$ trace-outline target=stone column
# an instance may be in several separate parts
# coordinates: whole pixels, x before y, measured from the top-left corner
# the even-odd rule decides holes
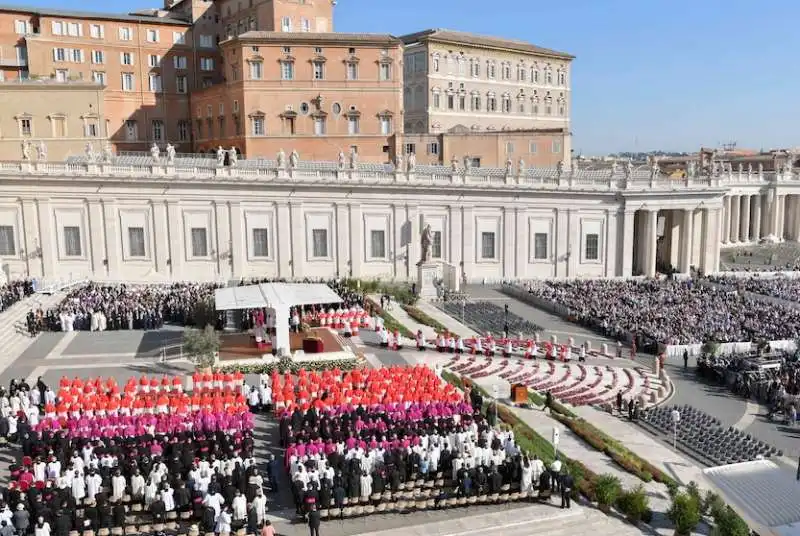
[[[184,222],[181,205],[176,201],[167,201],[167,214],[168,226],[170,237],[169,243],[170,251],[169,257],[171,269],[171,275],[174,280],[183,277],[183,272],[185,260],[187,256],[185,247],[186,233],[186,226]]]
[[[691,260],[693,231],[693,209],[685,209],[683,212],[680,228],[681,235],[680,240],[680,252],[679,269],[681,273],[690,273]]]
[[[292,269],[291,272],[294,278],[298,278],[306,276],[305,267],[305,262],[307,255],[307,236],[305,220],[302,203],[296,202],[289,202],[289,208],[291,223],[291,231],[293,236],[291,246]],[[329,248],[327,253],[329,258],[333,259],[335,254],[332,250],[335,245],[331,241],[333,237],[333,229],[329,228],[328,231]]]
[[[646,236],[647,244],[647,254],[645,270],[645,275],[651,277],[655,275],[656,271],[657,247],[657,226],[658,210],[654,210],[647,211],[647,232]]]
[[[730,240],[730,234],[727,230],[730,228],[731,218],[731,195],[726,195],[723,199],[723,227],[726,231],[722,233],[722,243],[727,244]]]
[[[796,201],[795,203],[796,196],[792,195],[787,195],[785,200],[784,219],[785,224],[784,233],[784,238],[788,240],[794,240],[796,237],[794,230]]]
[[[635,211],[625,211],[623,214],[623,233],[621,263],[618,274],[623,277],[630,277],[632,274],[634,246],[634,237]]]
[[[757,194],[753,196],[754,201],[753,206],[752,236],[754,241],[757,242],[761,239],[761,227],[762,213],[761,209],[762,201],[762,195]]]
[[[741,205],[740,196],[732,196],[731,207],[731,219],[729,232],[730,242],[735,243],[739,243],[740,219],[740,213]]]
[[[713,273],[719,271],[720,255],[720,247],[719,242],[720,228],[722,217],[720,208],[716,208],[708,211],[708,222],[710,227],[707,231],[708,235],[707,246],[708,251],[707,264],[705,268],[705,273]]]
[[[750,205],[751,195],[741,195],[740,220],[740,241],[746,243],[750,241]]]
[[[231,271],[232,277],[238,279],[246,276],[247,272],[247,261],[249,257],[247,242],[247,231],[242,213],[242,208],[240,202],[230,202],[230,243]],[[268,252],[272,260],[276,258],[275,252],[272,250],[275,246],[275,229],[269,229],[267,233],[272,233],[268,247]],[[269,222],[271,228],[272,221]]]
[[[785,226],[785,215],[786,199],[786,195],[780,195],[777,199],[777,223],[776,228],[777,230],[776,235],[779,239],[783,240],[784,236]]]

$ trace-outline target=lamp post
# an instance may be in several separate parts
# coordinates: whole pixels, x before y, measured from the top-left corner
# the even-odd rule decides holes
[[[671,412],[673,424],[673,448],[676,449],[677,439],[677,430],[681,417],[680,412],[676,409]]]
[[[508,336],[509,328],[508,320],[509,314],[509,305],[506,303],[504,306],[504,334],[506,338]]]

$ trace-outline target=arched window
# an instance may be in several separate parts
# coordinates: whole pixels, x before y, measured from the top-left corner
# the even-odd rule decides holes
[[[536,84],[540,83],[540,73],[539,68],[537,64],[535,64],[531,66],[530,71],[530,79],[532,83]]]
[[[441,89],[435,86],[432,90],[432,99],[431,104],[434,109],[439,109],[441,105]]]
[[[497,112],[497,100],[494,92],[489,92],[487,95],[487,109],[486,107],[487,112]]]
[[[549,64],[545,69],[545,84],[550,85],[554,84],[553,83],[553,75],[552,68]]]
[[[540,100],[538,95],[535,90],[534,93],[532,97],[531,98],[531,114],[534,115],[539,115],[539,108]]]
[[[566,84],[566,72],[563,68],[559,68],[557,72],[557,77],[558,85],[563,86],[567,85]]]
[[[552,106],[553,102],[552,96],[550,96],[549,91],[544,100],[545,104],[545,115],[552,115],[553,110]]]
[[[557,101],[558,115],[562,117],[566,115],[566,102],[565,98],[562,94],[558,99]]]
[[[502,96],[502,111],[505,113],[511,113],[512,106],[511,103],[511,98],[509,94],[505,92]]]

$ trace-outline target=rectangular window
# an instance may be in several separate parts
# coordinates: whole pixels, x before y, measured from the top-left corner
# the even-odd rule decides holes
[[[120,60],[122,65],[133,65],[133,54],[128,52],[123,52],[125,53],[121,53],[121,60]]]
[[[15,32],[20,35],[24,35],[28,33],[28,22],[23,20],[16,20],[15,23]]]
[[[252,118],[252,134],[255,136],[261,136],[265,135],[264,119],[260,117]]]
[[[188,122],[184,120],[180,120],[177,125],[178,127],[178,137],[179,141],[187,141],[189,137],[189,131]]]
[[[348,134],[355,135],[359,133],[359,121],[358,117],[348,117]]]
[[[537,143],[535,142],[530,142],[529,145],[529,152],[532,154],[536,154],[538,150]]]
[[[286,32],[291,32],[292,30],[291,18],[287,16],[283,16],[281,20],[281,31]]]
[[[186,69],[187,67],[187,58],[184,56],[174,56],[173,59],[174,68],[177,69]]]
[[[147,30],[146,41],[154,43],[159,41],[159,30],[149,29]]]
[[[93,82],[102,85],[106,85],[106,73],[101,71],[93,71],[92,76]]]
[[[60,21],[53,21],[51,24],[51,30],[52,34],[57,36],[64,35],[64,23]]]
[[[67,27],[69,37],[70,35],[75,37],[83,35],[82,30],[82,24],[76,23],[69,23]]]
[[[440,108],[440,94],[438,93],[434,93],[433,96],[433,108],[437,109]]]
[[[327,229],[312,229],[312,257],[317,258],[328,258],[328,233]]]
[[[97,64],[103,64],[104,62],[104,53],[103,51],[95,50],[96,51],[92,51],[92,63]]]
[[[119,40],[122,41],[131,41],[132,39],[132,32],[131,28],[127,27],[122,27],[118,29]]]
[[[405,154],[415,154],[415,144],[413,143],[406,143],[405,146]]]
[[[122,73],[121,77],[122,79],[122,91],[134,91],[135,87],[134,82],[134,77],[133,73]]]
[[[372,258],[382,258],[386,257],[385,230],[371,230],[370,235],[370,254]]]
[[[315,135],[322,136],[320,135],[325,135],[326,131],[326,122],[324,117],[318,117],[314,119],[314,131]]]
[[[285,61],[281,63],[281,80],[294,80],[294,66],[293,62]]]
[[[269,257],[268,238],[268,228],[253,228],[253,257]]]
[[[95,123],[87,123],[84,129],[84,133],[86,137],[97,137],[98,135],[98,125]]]
[[[314,80],[324,80],[324,62],[314,61],[313,64],[313,74]]]
[[[250,62],[251,79],[256,80],[261,80],[263,76],[263,66],[262,62],[258,61],[258,62]]]
[[[585,247],[585,260],[599,260],[599,235],[595,233],[591,233],[586,235]]]
[[[491,232],[481,232],[481,259],[495,259],[495,233]]]
[[[144,227],[128,227],[129,251],[129,257],[145,257],[146,255],[145,238]]]
[[[32,120],[28,118],[24,118],[20,120],[20,127],[22,136],[26,137],[30,137],[32,134]]]
[[[125,132],[126,140],[133,141],[138,139],[138,131],[137,124],[135,120],[125,120]]]
[[[64,244],[64,252],[66,257],[78,257],[82,256],[82,249],[80,228],[76,226],[66,226],[63,228]]]
[[[553,141],[552,144],[552,153],[557,154],[561,153],[561,145],[560,141]]]
[[[173,32],[173,44],[185,44],[185,33],[181,32]]]
[[[392,123],[391,118],[387,117],[380,117],[380,127],[382,135],[387,135],[391,134],[392,128]]]
[[[79,49],[72,49],[71,52],[71,58],[72,62],[77,63],[83,63],[84,61],[84,54],[83,50]]]
[[[201,58],[200,61],[200,67],[202,71],[213,71],[214,69],[214,59],[212,58]]]
[[[355,63],[348,63],[346,72],[347,80],[358,80],[358,65]]]
[[[164,124],[162,120],[152,120],[152,139],[156,141],[164,141]]]
[[[0,256],[16,256],[14,229],[12,226],[0,226]]]
[[[309,20],[305,18],[301,18],[301,31],[304,32],[310,32],[310,22]]]
[[[391,65],[387,63],[380,64],[379,72],[380,80],[383,81],[389,81],[391,78]]]
[[[208,251],[207,232],[206,228],[191,228],[192,257],[208,257]]]
[[[66,122],[64,117],[52,117],[52,124],[53,136],[61,138],[66,136]]]
[[[515,152],[514,151],[515,147],[513,142],[507,142],[506,145],[506,153],[510,154]]]
[[[91,38],[98,39],[102,39],[104,36],[104,26],[97,24],[90,24],[90,34]]]
[[[453,95],[447,95],[447,108],[448,110],[452,110],[454,109],[454,105],[455,99]]]
[[[214,40],[214,36],[212,35],[200,35],[200,47],[207,48],[214,48],[215,45]]]
[[[148,56],[148,63],[151,68],[159,67],[161,63],[161,57],[158,55],[154,55],[152,54]]]
[[[149,76],[149,90],[152,92],[162,92],[162,80],[160,75],[151,73]]]
[[[187,93],[187,79],[186,75],[176,76],[176,89],[177,93],[183,94]]]
[[[439,146],[438,142],[431,142],[428,146],[428,153],[432,155],[438,155],[439,153]]]
[[[64,48],[54,48],[53,51],[53,55],[54,61],[58,62],[62,62],[66,61],[66,52]]]
[[[433,258],[442,258],[442,231],[432,231],[431,256]]]
[[[549,258],[548,251],[548,237],[547,233],[534,233],[534,260],[545,260]]]

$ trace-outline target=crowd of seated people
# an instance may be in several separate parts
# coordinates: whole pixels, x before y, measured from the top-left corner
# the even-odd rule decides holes
[[[33,389],[24,382],[14,382],[0,393],[0,411],[3,437],[20,445],[22,460],[12,465],[9,485],[4,489],[0,515],[17,533],[68,536],[73,531],[98,534],[149,534],[194,525],[218,534],[259,534],[266,521],[266,491],[275,491],[275,481],[260,473],[254,460],[253,417],[248,408],[248,395],[254,388],[245,384],[242,374],[209,376],[195,375],[192,392],[185,392],[181,378],[139,378],[119,387],[113,378],[87,380],[62,378],[57,392],[40,380]],[[6,509],[13,513],[7,519],[1,514]]]
[[[792,302],[800,302],[800,279],[792,277],[760,277],[756,275],[751,277],[709,276],[708,280],[714,283],[738,290],[745,291],[785,300]]]
[[[319,510],[323,519],[349,517],[377,512],[403,511],[515,500],[531,497],[549,497],[555,482],[563,481],[560,464],[547,469],[536,457],[528,458],[515,443],[513,431],[493,428],[466,396],[448,384],[443,384],[429,367],[396,367],[365,371],[308,373],[302,369],[297,376],[272,374],[272,389],[282,445],[286,447],[284,463],[291,477],[293,495],[298,516]]]
[[[90,284],[71,291],[59,306],[44,313],[42,329],[50,331],[72,331],[141,330],[158,329],[166,323],[172,323],[184,326],[195,325],[195,311],[198,304],[209,304],[209,310],[213,312],[214,290],[219,287],[215,284],[197,283],[178,283],[169,285],[149,285],[145,286],[125,285],[108,286],[96,284]],[[217,314],[216,322],[221,328],[221,320]]]
[[[32,295],[34,291],[33,280],[16,280],[0,285],[0,313],[6,310],[16,303],[28,296]]]
[[[652,341],[665,344],[695,344],[711,339],[721,342],[736,342],[762,339],[771,340],[794,339],[800,328],[800,310],[754,298],[727,288],[720,288],[693,280],[577,280],[573,281],[543,281],[527,287],[528,292],[541,299],[556,303],[568,309],[575,320],[612,337],[620,337],[630,334],[648,344]]]

